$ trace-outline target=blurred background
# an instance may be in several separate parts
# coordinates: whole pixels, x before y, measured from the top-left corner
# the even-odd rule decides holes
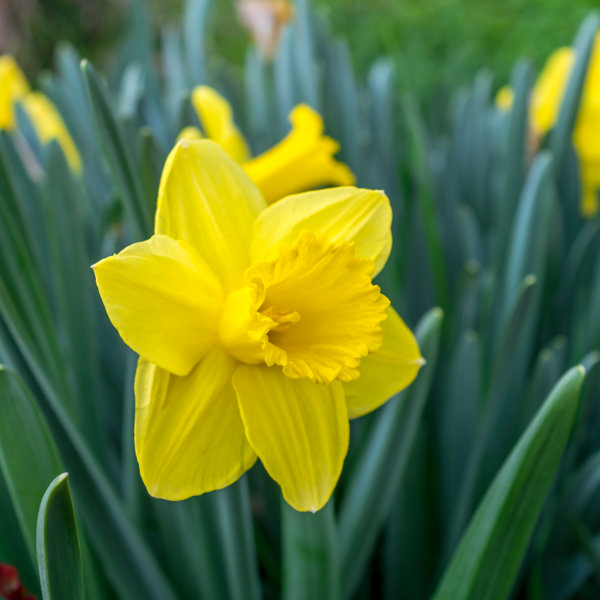
[[[363,75],[374,59],[383,54],[391,56],[396,64],[399,83],[426,97],[432,93],[472,81],[474,74],[484,67],[495,73],[499,83],[507,79],[512,64],[520,57],[530,58],[538,68],[553,48],[570,43],[578,25],[586,14],[598,5],[596,0],[429,0],[314,0],[315,9],[330,23],[334,35],[349,41],[354,65],[359,75]],[[110,67],[111,55],[109,51],[128,22],[131,0],[0,0],[0,53],[12,52],[31,78],[52,64],[53,48],[59,40],[69,40],[81,53],[103,68]],[[242,66],[248,34],[237,17],[236,0],[220,0],[212,16],[214,36],[220,52],[228,62]],[[183,0],[147,0],[148,11],[157,27],[177,23],[182,11]]]

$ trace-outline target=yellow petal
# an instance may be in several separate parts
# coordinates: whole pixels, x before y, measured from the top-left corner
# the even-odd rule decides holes
[[[266,202],[270,204],[279,200],[287,195],[327,185],[345,186],[354,184],[355,178],[348,166],[332,158],[339,149],[339,144],[331,138],[323,135],[324,126],[320,115],[309,106],[301,104],[295,107],[290,114],[292,130],[282,141],[264,153],[243,164],[246,171],[262,192]]]
[[[600,165],[600,97],[598,104],[592,107],[591,103],[581,106],[573,135],[573,139],[579,158],[582,163],[588,163],[590,168],[594,168],[598,174],[598,165]],[[600,180],[600,172],[595,178]]]
[[[212,88],[207,86],[198,86],[192,91],[191,100],[192,104],[198,115],[207,136],[219,144],[233,160],[240,163],[245,162],[251,156],[245,139],[234,123],[231,106],[226,99]]]
[[[253,261],[269,258],[277,245],[283,241],[293,243],[302,231],[311,231],[333,242],[349,241],[355,243],[355,250],[357,258],[367,258],[375,262],[375,274],[381,271],[390,253],[392,242],[391,229],[392,213],[388,198],[383,192],[349,187],[340,187],[289,196],[267,208],[256,220],[252,245],[252,253]]]
[[[149,493],[153,496],[169,500],[180,500],[227,486],[235,481],[254,464],[257,457],[246,440],[244,430],[231,380],[236,364],[223,350],[214,347],[187,376],[178,377],[142,359],[138,363],[135,384],[136,407],[135,420],[135,446],[141,475]]]
[[[144,242],[133,244],[117,255],[104,259],[94,266],[96,280],[101,297],[111,321],[127,345],[142,356],[173,373],[185,375],[215,343],[218,319],[223,305],[223,294],[219,281],[200,257],[191,247],[165,236],[156,235]]]
[[[584,218],[592,218],[598,213],[599,205],[600,181],[600,161],[581,161],[582,189],[581,213]]]
[[[514,92],[511,87],[505,85],[499,89],[497,93],[495,98],[495,102],[497,107],[501,112],[505,112],[509,111],[512,107],[514,100]]]
[[[191,141],[195,141],[203,139],[204,137],[200,129],[194,126],[188,126],[183,129],[179,134],[176,141],[178,142],[184,140]]]
[[[39,92],[31,92],[25,96],[22,102],[24,108],[35,130],[40,142],[44,144],[54,139],[58,142],[72,170],[76,172],[81,171],[81,161],[79,153],[61,117],[56,108],[48,98],[43,94]]]
[[[253,222],[265,205],[260,193],[241,168],[213,141],[201,140],[195,142],[183,141],[178,143],[167,158],[161,179],[155,225],[155,233],[186,241],[198,251],[222,280],[229,291],[243,286],[243,274],[248,264]]]
[[[12,56],[3,54],[0,58],[0,129],[15,127],[15,121],[14,102],[23,98],[29,92],[30,88],[25,76]]]
[[[424,361],[421,357],[417,343],[413,335],[393,308],[388,306],[388,318],[382,323],[383,337],[382,347],[376,352],[367,356],[361,360],[360,369],[361,374],[359,378],[351,382],[343,384],[347,403],[349,418],[356,418],[374,410],[383,404],[392,396],[412,383]]]
[[[574,59],[574,52],[572,48],[564,47],[558,49],[549,57],[532,90],[530,108],[530,118],[534,131],[539,135],[545,134],[550,128],[554,126]]]
[[[233,381],[246,431],[247,438],[271,477],[280,484],[284,498],[291,506],[300,511],[317,511],[325,504],[332,494],[340,474],[348,447],[349,435],[349,426],[342,385],[339,381],[328,385],[315,384],[307,380],[292,380],[283,375],[278,367],[242,366],[235,373]]]

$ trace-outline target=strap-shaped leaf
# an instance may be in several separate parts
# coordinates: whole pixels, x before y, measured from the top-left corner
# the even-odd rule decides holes
[[[38,564],[43,600],[83,600],[83,576],[80,547],[72,500],[68,483],[68,473],[63,473],[55,478],[50,484],[43,497],[40,505],[37,523],[37,552]]]
[[[558,383],[507,459],[479,506],[452,559],[434,596],[434,600],[501,599],[508,597],[545,499],[561,460],[579,404],[579,396],[585,372],[582,366],[569,370]]]
[[[212,496],[217,528],[221,543],[228,583],[230,590],[229,598],[233,600],[259,600],[261,596],[261,586],[257,563],[248,485],[246,477],[227,487],[216,492]]]
[[[580,103],[581,96],[596,35],[600,21],[598,14],[593,13],[587,17],[579,28],[574,44],[576,57],[563,98],[556,123],[552,135],[550,147],[553,155],[556,168],[560,170],[565,163],[572,133]]]
[[[384,406],[372,427],[360,459],[348,480],[339,515],[339,545],[343,598],[351,597],[366,567],[381,529],[390,512],[395,497],[403,477],[418,429],[435,368],[440,338],[443,313],[439,308],[434,308],[423,316],[416,329],[416,335],[422,354],[428,362],[414,384]]]
[[[284,567],[283,597],[287,600],[336,600],[340,598],[340,577],[336,527],[332,500],[330,500],[323,509],[314,514],[309,512],[299,513],[285,503],[282,503]]]
[[[28,391],[20,380],[14,373],[0,366],[0,469],[7,485],[18,520],[32,558],[35,561],[37,515],[40,502],[50,481],[63,470],[56,449],[45,422]]]
[[[91,64],[84,59],[81,66],[98,124],[98,131],[104,146],[111,170],[123,196],[123,200],[134,238],[141,239],[148,237],[152,232],[152,216],[148,208],[148,204],[144,196],[139,174],[135,168],[130,149],[126,143],[125,133],[122,124],[117,117],[108,91]]]

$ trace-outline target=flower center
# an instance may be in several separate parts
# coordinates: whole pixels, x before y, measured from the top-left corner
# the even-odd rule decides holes
[[[319,238],[310,232],[303,232],[293,245],[281,244],[277,249],[273,259],[252,265],[246,272],[247,285],[233,293],[227,298],[220,326],[220,339],[231,354],[246,363],[282,366],[285,375],[294,378],[307,378],[320,383],[329,383],[336,379],[348,381],[358,378],[361,358],[379,349],[382,342],[381,323],[386,317],[385,309],[390,302],[371,281],[374,262],[356,257],[353,243],[335,243]]]

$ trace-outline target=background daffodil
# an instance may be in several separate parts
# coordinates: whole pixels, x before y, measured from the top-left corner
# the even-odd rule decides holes
[[[2,55],[0,59],[0,128],[11,130],[15,129],[17,125],[15,106],[17,102],[21,103],[26,114],[31,123],[40,142],[45,144],[54,139],[59,143],[72,170],[78,173],[81,169],[81,160],[77,149],[58,111],[51,101],[41,92],[31,91],[28,81],[13,57],[9,55]]]
[[[219,143],[231,157],[241,165],[260,190],[268,205],[287,195],[327,185],[352,186],[356,179],[347,165],[334,159],[334,155],[339,151],[339,143],[324,134],[323,120],[317,112],[307,105],[299,104],[289,114],[292,129],[284,139],[262,154],[252,157],[247,143],[234,122],[231,106],[225,98],[209,86],[198,86],[192,91],[191,102],[201,122],[207,137]],[[180,134],[179,139],[198,140],[204,136],[197,127],[186,127]]]
[[[371,279],[383,268],[391,249],[391,208],[383,192],[344,187],[289,196],[269,207],[242,168],[214,141],[183,141],[171,151],[161,178],[154,236],[94,265],[97,284],[109,317],[126,343],[140,354],[135,384],[136,404],[135,444],[142,477],[151,495],[175,501],[229,485],[250,468],[258,457],[281,488],[286,501],[298,510],[318,510],[327,502],[337,482],[348,447],[349,420],[373,410],[413,381],[423,361],[414,337]]]
[[[581,211],[584,216],[591,217],[598,213],[598,193],[600,189],[600,35],[597,34],[595,40],[583,89],[577,119],[573,133],[573,140],[580,162],[582,188]],[[536,140],[546,135],[556,122],[575,59],[575,50],[571,47],[561,47],[552,53],[546,62],[532,90],[529,108],[529,118],[531,130]],[[495,99],[500,110],[507,110],[512,106],[513,98],[512,89],[503,86]]]

